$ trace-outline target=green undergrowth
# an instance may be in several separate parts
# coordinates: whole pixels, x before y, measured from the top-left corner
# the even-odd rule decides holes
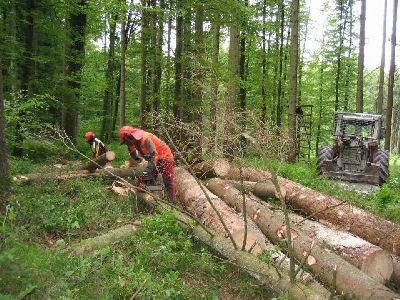
[[[21,186],[14,186],[10,198],[0,213],[0,299],[128,299],[133,296],[140,299],[271,299],[274,295],[252,278],[231,264],[215,255],[192,235],[181,230],[171,213],[158,214],[138,213],[135,199],[120,197],[104,187],[111,183],[100,179],[75,179],[61,182],[49,182],[43,185]],[[80,256],[75,256],[66,250],[68,246],[81,240],[99,235],[135,220],[141,220],[142,223],[138,232],[127,239]],[[42,169],[27,159],[23,162],[11,160],[12,170],[26,171]]]
[[[333,183],[324,176],[317,176],[316,171],[316,165],[315,161],[308,163],[301,163],[289,164],[274,160],[265,160],[258,158],[251,158],[247,159],[247,163],[251,166],[267,170],[274,171],[281,176],[294,181],[311,188],[347,201],[356,206],[381,216],[389,220],[400,223],[400,160],[395,164],[397,156],[392,156],[390,163],[390,175],[387,182],[378,189],[367,193],[352,189],[346,189]]]

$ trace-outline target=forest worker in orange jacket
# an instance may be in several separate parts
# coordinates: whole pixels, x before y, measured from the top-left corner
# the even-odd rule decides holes
[[[138,186],[143,185],[145,177],[154,180],[159,172],[162,174],[163,180],[167,193],[169,201],[175,204],[176,198],[176,193],[174,177],[174,157],[169,147],[155,135],[140,129],[129,126],[123,126],[119,131],[120,144],[127,144],[131,157],[136,160],[140,160],[140,156],[149,162],[142,176],[138,177]]]
[[[107,152],[108,150],[106,146],[102,141],[95,137],[95,136],[94,132],[90,131],[88,131],[84,136],[84,140],[90,145],[92,153],[92,158],[95,159],[99,156]]]

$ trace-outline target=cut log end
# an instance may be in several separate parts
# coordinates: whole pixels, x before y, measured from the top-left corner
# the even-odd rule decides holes
[[[105,154],[106,158],[106,160],[111,161],[115,160],[115,152],[111,151],[107,151]]]
[[[392,275],[393,271],[393,262],[392,258],[388,252],[380,249],[381,250],[377,250],[373,253],[368,254],[363,262],[361,266],[361,270],[374,279],[383,284],[389,281]]]
[[[228,174],[230,169],[230,165],[228,161],[225,159],[217,159],[214,163],[214,168],[215,172],[218,177],[224,177]]]

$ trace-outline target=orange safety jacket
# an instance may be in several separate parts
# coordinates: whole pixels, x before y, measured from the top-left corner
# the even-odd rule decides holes
[[[149,163],[147,172],[151,172],[157,165],[158,161],[166,159],[173,160],[174,158],[172,153],[169,147],[162,141],[158,137],[151,133],[145,132],[141,139],[128,146],[131,156],[136,159],[138,159],[137,152],[141,155],[140,156],[147,160]]]

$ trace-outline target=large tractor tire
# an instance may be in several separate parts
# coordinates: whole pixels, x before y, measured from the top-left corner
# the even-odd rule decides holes
[[[380,185],[386,182],[389,175],[389,154],[387,150],[378,150],[375,156],[374,163],[378,164],[379,166],[379,173]]]
[[[323,172],[322,167],[324,161],[331,160],[333,159],[333,152],[334,154],[333,147],[331,146],[323,146],[321,147],[320,147],[317,160],[317,173],[318,175],[322,175]]]

